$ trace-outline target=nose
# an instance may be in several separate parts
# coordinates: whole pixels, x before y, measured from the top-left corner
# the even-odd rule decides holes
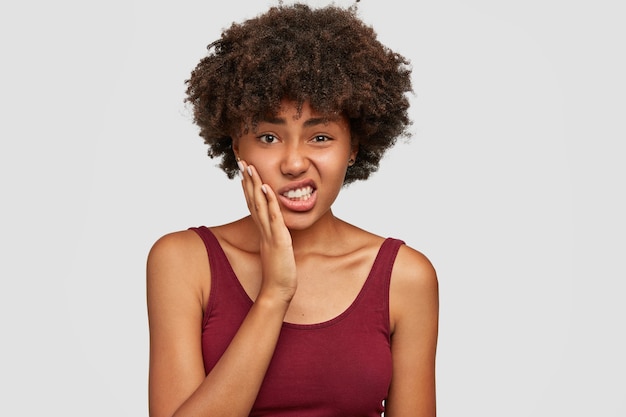
[[[281,164],[281,172],[285,175],[292,177],[297,177],[305,173],[308,169],[310,165],[310,161],[306,153],[301,144],[292,144],[286,148],[283,154]]]

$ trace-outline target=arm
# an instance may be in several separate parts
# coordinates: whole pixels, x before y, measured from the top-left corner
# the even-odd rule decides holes
[[[420,253],[403,245],[400,250],[393,271],[390,292],[390,309],[392,325],[392,334],[391,343],[393,366],[393,375],[385,413],[386,417],[436,417],[435,360],[438,330],[438,284],[435,270],[427,259]]]
[[[286,312],[295,289],[295,262],[289,234],[284,226],[275,195],[268,189],[267,198],[260,188],[260,179],[257,175],[244,182],[246,197],[255,207],[254,217],[261,230],[261,254],[263,282],[255,302],[229,346],[214,368],[205,377],[201,349],[202,306],[209,290],[204,283],[210,275],[202,242],[193,232],[188,231],[165,236],[154,245],[148,257],[147,278],[148,312],[150,327],[150,355],[149,400],[151,417],[220,416],[248,416],[259,390],[274,351]]]

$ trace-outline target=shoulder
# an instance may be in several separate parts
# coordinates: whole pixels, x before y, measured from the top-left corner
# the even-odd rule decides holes
[[[207,259],[207,253],[203,241],[197,233],[191,230],[185,230],[169,233],[159,238],[152,246],[148,255],[146,269],[148,290],[157,288],[168,291],[185,288],[190,289],[197,295],[202,298],[208,288],[204,288],[210,276],[210,270]]]
[[[169,233],[157,239],[150,249],[148,256],[148,265],[154,264],[181,263],[185,261],[203,251],[204,245],[199,235],[195,232],[191,230],[183,230]]]
[[[428,258],[421,252],[404,244],[400,246],[394,265],[392,276],[394,280],[400,284],[405,285],[431,286],[437,284],[437,277],[435,268]]]
[[[438,280],[436,270],[428,258],[421,252],[403,244],[399,249],[393,268],[390,287],[390,312],[393,326],[404,319],[418,315],[423,317],[430,316],[431,319],[435,319],[438,309]]]
[[[436,414],[435,364],[438,333],[438,290],[437,277],[434,267],[424,254],[403,244],[400,248],[393,270],[390,291],[390,323],[393,376],[386,404],[386,415],[409,415],[432,416]]]

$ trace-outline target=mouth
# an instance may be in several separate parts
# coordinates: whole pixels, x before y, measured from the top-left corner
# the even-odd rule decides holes
[[[317,191],[315,185],[312,181],[303,181],[297,184],[292,184],[279,191],[279,198],[284,209],[295,212],[306,212],[311,210],[315,207],[317,199]]]
[[[314,191],[313,187],[309,186],[306,186],[298,188],[289,190],[281,194],[281,195],[290,200],[295,201],[305,201],[311,198]]]

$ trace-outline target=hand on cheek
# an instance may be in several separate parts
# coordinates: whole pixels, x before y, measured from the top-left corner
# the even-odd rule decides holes
[[[263,183],[256,169],[243,161],[239,161],[242,180],[242,185],[249,211],[260,232],[260,251],[263,273],[263,284],[259,296],[266,290],[269,294],[277,295],[286,301],[290,301],[297,287],[295,259],[293,252],[291,235],[284,222],[277,196],[269,185]]]

